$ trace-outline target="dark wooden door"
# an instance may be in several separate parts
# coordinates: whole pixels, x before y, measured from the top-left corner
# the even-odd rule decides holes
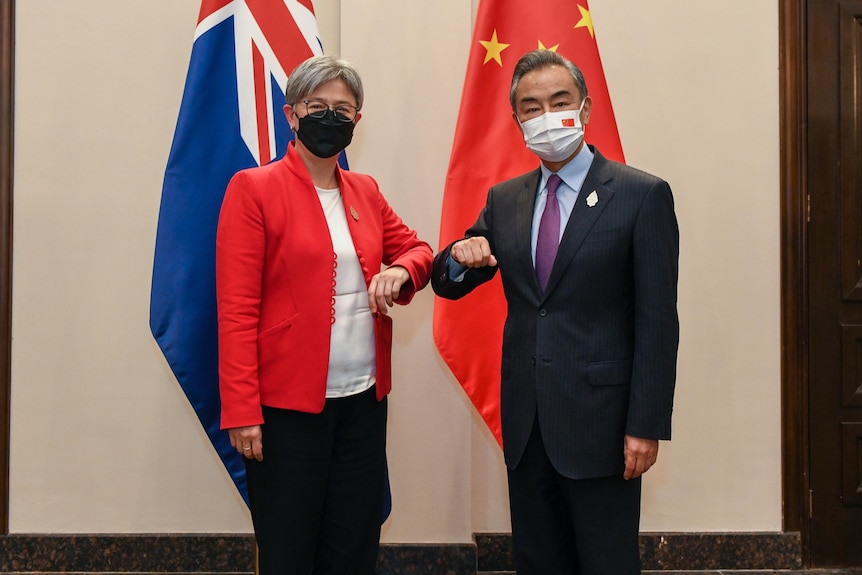
[[[807,41],[808,71],[807,115],[808,129],[807,189],[809,204],[808,231],[808,346],[808,371],[809,553],[812,566],[862,565],[862,228],[862,42],[862,0],[809,0]]]

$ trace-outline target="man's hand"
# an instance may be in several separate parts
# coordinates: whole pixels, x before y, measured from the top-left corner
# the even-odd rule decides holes
[[[251,426],[228,429],[231,445],[236,449],[238,453],[249,459],[254,458],[259,461],[263,461],[262,442],[262,431],[260,425]]]
[[[374,276],[371,281],[368,290],[369,307],[372,314],[379,312],[386,314],[388,313],[388,307],[392,307],[399,296],[401,287],[411,279],[407,269],[401,266],[392,266]]]
[[[646,439],[626,435],[624,439],[624,447],[625,463],[624,480],[633,479],[639,477],[653,466],[657,460],[658,448],[658,440]]]
[[[455,243],[452,247],[450,254],[457,263],[468,268],[478,268],[497,265],[497,261],[495,257],[491,252],[490,246],[487,238],[480,236],[475,236]]]

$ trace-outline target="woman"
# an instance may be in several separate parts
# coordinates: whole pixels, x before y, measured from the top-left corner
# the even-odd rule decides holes
[[[251,512],[258,546],[260,575],[309,574],[370,574],[375,573],[385,481],[386,396],[390,389],[391,322],[387,307],[407,303],[429,280],[433,252],[392,210],[371,177],[338,168],[337,155],[349,144],[363,104],[363,88],[357,72],[349,63],[324,55],[307,60],[289,75],[284,112],[295,137],[283,159],[235,174],[227,189],[219,220],[216,255],[222,428],[229,431],[231,443],[245,458]]]

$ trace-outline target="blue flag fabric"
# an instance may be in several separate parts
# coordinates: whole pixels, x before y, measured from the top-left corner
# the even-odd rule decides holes
[[[218,389],[217,335],[215,288],[215,237],[220,207],[227,184],[235,172],[258,164],[240,135],[240,123],[234,17],[228,16],[199,36],[194,44],[179,116],[164,179],[156,242],[151,298],[150,325],[153,334],[218,454],[244,499],[248,502],[242,457],[231,447],[227,433],[219,429],[220,407]],[[290,134],[286,121],[274,104],[273,115],[279,147],[283,152]]]
[[[323,54],[311,0],[203,0],[201,8],[178,120],[164,178],[155,249],[150,308],[150,329],[220,458],[247,504],[248,498],[243,459],[230,444],[227,432],[220,430],[220,403],[218,385],[217,322],[215,287],[215,240],[219,213],[227,183],[237,171],[267,163],[284,155],[292,135],[282,110],[286,80],[293,68],[310,56]],[[383,520],[387,518],[392,508],[388,472]],[[346,157],[342,154],[339,161],[346,170]]]

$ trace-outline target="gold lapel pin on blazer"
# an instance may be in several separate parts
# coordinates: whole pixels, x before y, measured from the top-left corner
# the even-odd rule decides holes
[[[355,208],[351,205],[350,208],[350,213],[354,220],[358,222],[359,220],[359,215]]]

